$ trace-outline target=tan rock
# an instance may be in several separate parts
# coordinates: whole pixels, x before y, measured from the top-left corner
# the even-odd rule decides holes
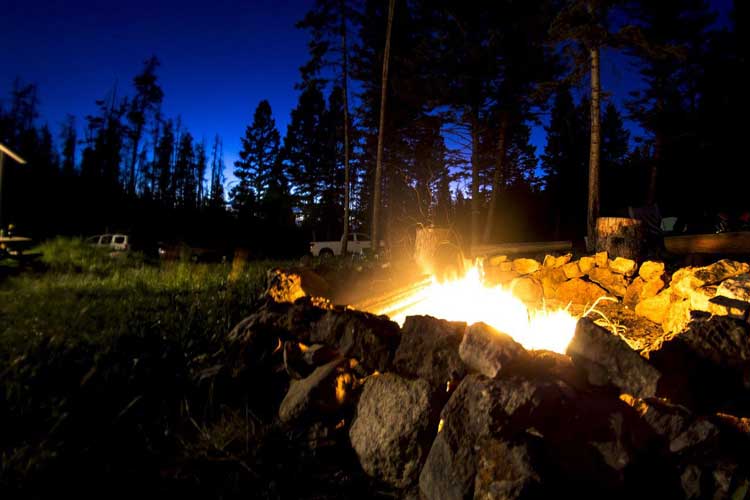
[[[713,299],[716,294],[717,286],[708,286],[689,291],[689,297],[690,307],[694,310],[708,312],[709,308],[710,300]]]
[[[502,263],[506,262],[509,258],[505,255],[497,255],[490,257],[488,260],[488,264],[491,266],[498,266]]]
[[[596,267],[603,268],[607,268],[609,259],[608,258],[608,254],[606,251],[602,251],[595,254],[594,257]]]
[[[653,280],[647,281],[644,284],[640,294],[639,300],[647,299],[655,296],[664,289],[665,285],[664,281],[660,278],[658,278]]]
[[[724,259],[707,266],[695,268],[687,268],[681,269],[674,273],[672,278],[671,287],[674,293],[679,296],[685,298],[689,298],[691,291],[709,285],[717,285],[724,280],[745,274],[750,270],[750,264]]]
[[[570,262],[563,265],[562,269],[567,279],[572,279],[579,278],[585,276],[581,269],[579,263],[574,261],[575,262]]]
[[[543,266],[550,268],[556,268],[561,267],[569,262],[572,258],[572,254],[570,253],[560,256],[546,255],[544,261]]]
[[[609,269],[614,272],[620,274],[627,276],[633,275],[637,269],[637,265],[634,260],[621,257],[618,257],[613,260],[609,260],[608,265]]]
[[[533,259],[525,258],[515,259],[512,263],[512,270],[522,275],[530,274],[537,271],[541,268],[541,264],[537,261]]]
[[[564,303],[571,303],[583,305],[592,304],[599,298],[607,295],[607,291],[595,284],[579,278],[576,278],[560,284],[557,288],[556,293],[556,299]]]
[[[612,294],[622,298],[625,295],[628,283],[626,279],[623,275],[614,273],[607,268],[596,267],[589,272],[589,278],[594,282],[598,284]]]
[[[637,303],[635,310],[636,315],[646,318],[655,323],[662,324],[667,313],[671,306],[671,298],[669,292],[663,292],[653,297],[648,298]]]
[[[513,265],[513,263],[509,261],[505,261],[507,262],[502,262],[497,266],[499,270],[504,272],[508,272],[512,271]]]
[[[579,262],[579,266],[582,273],[587,274],[595,267],[595,258],[590,256],[585,256],[580,258]]]
[[[638,303],[641,299],[641,293],[646,282],[640,277],[636,277],[627,288],[623,299],[623,303],[631,308],[635,308]]]
[[[528,276],[522,276],[514,279],[510,284],[510,288],[514,296],[527,303],[535,303],[540,301],[543,297],[543,288],[541,283],[535,278]]]
[[[506,285],[516,278],[520,276],[520,275],[512,270],[504,271],[499,267],[490,267],[484,269],[484,283],[489,286]]]
[[[639,276],[646,281],[651,281],[661,277],[664,273],[665,266],[663,262],[645,261],[641,266],[639,270]]]
[[[691,319],[691,315],[690,300],[681,300],[671,304],[662,322],[662,328],[665,333],[677,333],[683,331],[687,326]]]
[[[552,299],[556,297],[556,293],[558,286],[567,280],[565,273],[562,268],[543,268],[542,270],[534,274],[534,277],[539,280],[542,284],[545,299]]]

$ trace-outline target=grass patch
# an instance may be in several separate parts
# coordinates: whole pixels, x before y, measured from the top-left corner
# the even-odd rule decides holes
[[[251,313],[264,287],[266,270],[282,263],[269,261],[253,262],[233,270],[231,264],[153,263],[135,253],[113,257],[78,240],[57,239],[40,245],[45,271],[21,271],[0,281],[0,420],[7,432],[0,433],[0,490],[30,498],[85,483],[87,488],[106,487],[109,492],[151,484],[163,489],[168,470],[188,448],[182,443],[195,432],[194,418],[185,409],[201,398],[194,371],[202,358],[219,350],[224,336],[236,322]]]

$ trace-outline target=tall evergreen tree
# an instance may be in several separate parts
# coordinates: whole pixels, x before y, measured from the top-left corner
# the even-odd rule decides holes
[[[62,125],[60,133],[60,139],[62,143],[62,174],[66,177],[71,177],[75,174],[76,161],[77,135],[75,117],[69,113]]]
[[[224,195],[224,186],[223,188],[224,179],[223,143],[220,137],[216,134],[212,148],[212,154],[210,180],[209,199],[209,207],[216,209],[223,209],[225,204]]]
[[[327,132],[324,126],[325,103],[323,95],[318,85],[309,85],[302,90],[296,107],[292,110],[291,117],[284,140],[283,151],[284,162],[293,184],[293,193],[305,227],[312,232],[316,228],[320,220],[318,203],[321,195],[321,181],[324,161],[328,147]]]
[[[129,125],[129,133],[131,144],[128,184],[128,194],[135,195],[137,176],[137,163],[140,152],[139,147],[147,119],[156,112],[163,99],[163,92],[157,81],[156,70],[159,65],[158,59],[154,56],[145,61],[141,73],[135,76],[133,80],[136,91],[135,95],[131,101],[127,114]]]
[[[253,203],[263,197],[268,187],[269,179],[273,167],[279,158],[279,134],[272,116],[271,106],[267,100],[263,100],[257,106],[252,124],[247,127],[242,142],[242,149],[240,153],[240,159],[235,162],[235,176],[240,180],[232,191],[231,195],[233,208],[238,212],[249,214],[254,210]]]

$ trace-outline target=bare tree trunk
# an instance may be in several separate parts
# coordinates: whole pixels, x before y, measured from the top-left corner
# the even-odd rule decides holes
[[[347,35],[345,1],[341,0],[340,4],[341,14],[342,72],[344,132],[344,208],[342,242],[341,251],[343,255],[347,255],[348,247],[350,208],[350,180],[349,157],[349,131],[348,88],[348,68]]]
[[[600,53],[599,46],[590,49],[591,65],[591,124],[588,191],[587,224],[588,248],[591,252],[596,246],[596,220],[599,215],[599,175],[600,153],[600,94],[601,90],[600,83],[600,62],[599,57]]]
[[[654,150],[649,173],[649,182],[647,196],[647,205],[654,205],[657,200],[657,191],[659,167],[661,159],[663,143],[663,135],[660,130],[656,130],[655,135]]]
[[[128,191],[130,195],[134,195],[136,188],[136,167],[140,138],[142,133],[141,126],[137,126],[133,136],[133,147],[131,155],[130,169],[130,173]]]
[[[472,175],[472,187],[471,191],[472,195],[471,204],[471,247],[479,245],[480,219],[481,213],[479,187],[479,121],[477,109],[472,109],[470,118],[471,122],[471,130],[472,148],[471,153]]]
[[[392,27],[395,3],[395,0],[389,0],[389,5],[383,63],[381,86],[381,97],[377,149],[373,203],[372,238],[372,245],[377,254],[380,249],[380,216],[382,169],[383,143],[385,113],[388,72]]]
[[[483,239],[484,243],[489,243],[494,225],[497,200],[499,196],[499,192],[501,188],[501,183],[504,179],[504,174],[507,146],[506,142],[508,127],[508,116],[507,112],[502,112],[499,125],[498,140],[497,163],[493,178],[492,190],[484,232]]]

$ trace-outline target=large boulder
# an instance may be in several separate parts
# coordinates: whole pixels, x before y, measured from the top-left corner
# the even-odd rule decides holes
[[[701,409],[715,409],[734,405],[747,406],[749,402],[746,377],[750,370],[750,337],[748,324],[736,319],[722,316],[702,317],[695,316],[685,329],[663,337],[643,353],[664,374],[659,386],[659,395],[670,398],[674,402]]]
[[[459,347],[459,356],[468,367],[490,378],[496,377],[506,365],[526,356],[526,350],[510,336],[495,329],[483,323],[477,323],[468,327]]]
[[[615,387],[618,391],[635,395],[642,398],[655,396],[660,375],[659,371],[648,363],[644,358],[630,348],[625,341],[586,318],[578,321],[575,334],[566,352],[573,360],[574,364],[585,372],[589,383],[594,386]]]
[[[377,370],[382,372],[389,368],[400,340],[400,329],[398,325],[384,316],[378,316],[368,313],[337,308],[325,312],[320,319],[312,326],[309,336],[309,342],[324,344],[335,348],[344,356],[356,358],[367,369],[371,371]]]
[[[622,297],[626,294],[628,283],[627,279],[621,274],[614,273],[610,269],[606,268],[596,267],[589,272],[589,279],[598,284],[612,294],[619,297]]]
[[[429,499],[460,499],[472,497],[474,488],[481,444],[484,439],[504,436],[515,439],[525,436],[527,432],[558,433],[566,432],[557,421],[558,417],[571,412],[575,406],[561,383],[550,383],[517,377],[506,379],[489,379],[480,375],[470,374],[461,382],[442,411],[440,429],[432,445],[419,479],[420,491],[423,497]]]
[[[393,363],[393,368],[396,373],[413,378],[421,378],[427,380],[433,388],[445,390],[446,384],[456,385],[467,374],[467,369],[459,355],[459,348],[466,329],[466,323],[445,321],[428,316],[411,316],[406,318],[402,330],[401,341],[396,352]]]
[[[417,482],[422,464],[437,430],[439,409],[435,408],[431,386],[424,380],[409,380],[391,373],[368,377],[357,406],[356,415],[349,430],[350,440],[364,471],[369,475],[398,488],[405,488]]]

